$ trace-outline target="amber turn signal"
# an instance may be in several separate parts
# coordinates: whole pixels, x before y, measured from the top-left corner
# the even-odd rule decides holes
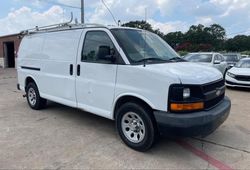
[[[174,111],[184,111],[199,110],[204,109],[204,103],[202,102],[199,102],[195,103],[181,103],[183,104],[175,103],[171,103],[171,110]]]

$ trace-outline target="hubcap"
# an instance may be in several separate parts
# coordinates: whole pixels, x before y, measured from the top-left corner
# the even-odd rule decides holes
[[[144,123],[141,118],[140,116],[133,112],[129,112],[125,114],[124,114],[122,118],[122,124],[121,122],[123,134],[125,135],[128,140],[134,143],[138,143],[142,141],[144,139],[145,135],[145,127]]]
[[[36,94],[34,89],[33,88],[29,88],[28,93],[28,98],[29,102],[33,107],[36,103]]]

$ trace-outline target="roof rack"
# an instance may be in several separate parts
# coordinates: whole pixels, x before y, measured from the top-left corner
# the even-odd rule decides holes
[[[25,35],[41,32],[45,32],[56,31],[65,29],[78,28],[97,27],[105,27],[104,25],[92,23],[82,24],[71,24],[71,23],[73,20],[73,14],[71,11],[71,19],[69,21],[62,23],[45,26],[41,26],[41,27],[36,26],[35,28],[28,29],[20,32],[20,35]]]

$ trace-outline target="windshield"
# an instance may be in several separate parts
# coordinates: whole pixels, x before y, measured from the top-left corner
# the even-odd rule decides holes
[[[224,55],[225,61],[230,62],[237,62],[239,60],[237,55]]]
[[[212,54],[190,54],[186,56],[185,55],[184,59],[191,62],[205,62],[209,63],[212,62]]]
[[[250,68],[250,60],[242,60],[238,62],[235,67],[242,68]]]
[[[158,36],[157,35],[144,30],[124,29],[112,29],[111,31],[117,40],[119,44],[127,56],[130,63],[139,63],[143,62],[152,63],[164,62],[168,62],[172,59],[179,59],[181,60],[176,52],[163,40]]]

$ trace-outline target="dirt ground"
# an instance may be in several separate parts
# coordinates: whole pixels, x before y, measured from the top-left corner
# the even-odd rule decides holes
[[[109,169],[195,169],[250,169],[250,90],[238,89],[227,89],[226,93],[230,98],[232,102],[232,108],[231,113],[226,122],[213,133],[205,138],[185,138],[177,140],[169,139],[162,139],[149,151],[145,153],[136,152],[123,144],[116,132],[114,122],[82,111],[51,102],[49,103],[47,108],[41,111],[37,111],[31,110],[21,92],[16,89],[16,69],[6,69],[4,70],[0,68],[0,169]]]

